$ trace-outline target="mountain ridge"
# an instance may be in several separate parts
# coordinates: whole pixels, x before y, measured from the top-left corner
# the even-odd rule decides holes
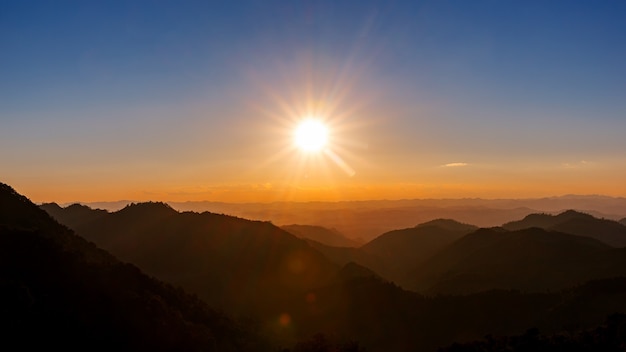
[[[529,228],[520,230],[503,232],[495,229],[480,229],[459,239],[424,263],[413,275],[414,289],[423,292],[457,294],[463,294],[496,288],[530,291],[558,290],[593,279],[611,276],[626,275],[626,251],[614,248],[593,238],[545,230],[541,228]]]
[[[508,230],[519,230],[525,228],[535,227],[583,236],[591,237],[615,247],[626,247],[626,227],[616,221],[604,219],[599,219],[589,214],[572,210],[568,210],[557,215],[541,214],[531,214],[520,220],[507,223],[501,226]]]
[[[48,347],[75,350],[89,349],[99,351],[119,350],[164,351],[180,349],[214,351],[269,350],[270,346],[226,316],[210,308],[195,297],[146,275],[133,265],[120,262],[109,253],[88,242],[54,220],[44,211],[6,184],[0,184],[0,295],[3,303],[0,307],[0,327],[4,343],[26,349],[37,348],[44,343]]]

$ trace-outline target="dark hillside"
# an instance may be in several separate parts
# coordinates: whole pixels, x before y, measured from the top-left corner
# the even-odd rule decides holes
[[[145,275],[133,265],[121,263],[109,254],[74,234],[70,230],[54,221],[42,210],[8,186],[0,183],[0,335],[5,345],[31,350],[39,346],[56,349],[111,351],[116,350],[169,351],[179,350],[200,351],[231,351],[267,349],[265,343],[222,314],[211,309],[195,297]]]

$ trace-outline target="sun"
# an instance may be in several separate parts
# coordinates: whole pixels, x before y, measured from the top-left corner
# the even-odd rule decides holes
[[[310,152],[318,152],[324,149],[328,142],[328,128],[318,119],[310,118],[304,120],[298,124],[294,132],[294,141],[297,147],[303,151]]]

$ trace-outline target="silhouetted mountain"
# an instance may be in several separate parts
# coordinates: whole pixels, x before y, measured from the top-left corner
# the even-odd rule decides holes
[[[402,285],[406,284],[407,274],[447,245],[461,237],[477,229],[475,226],[460,223],[453,220],[439,219],[418,225],[413,228],[391,231],[381,235],[360,248],[364,252],[381,258],[385,264],[380,267],[381,274]]]
[[[129,205],[118,211],[76,227],[76,232],[126,261],[132,262],[148,273],[168,282],[175,283],[205,299],[211,305],[221,307],[234,314],[254,317],[263,329],[274,329],[276,318],[285,312],[292,310],[292,306],[306,304],[302,298],[308,290],[325,285],[335,276],[339,268],[305,242],[267,222],[252,221],[229,216],[210,213],[180,213],[163,203],[141,203]]]
[[[5,348],[28,350],[44,346],[49,349],[110,351],[115,350],[158,351],[188,350],[193,351],[213,351],[268,350],[267,345],[222,314],[212,310],[196,297],[147,276],[133,265],[121,263],[115,258],[56,222],[42,210],[5,184],[0,184],[0,337]]]
[[[515,291],[491,291],[463,296],[440,296],[428,298],[371,277],[364,277],[341,281],[336,284],[312,291],[310,305],[317,312],[316,319],[307,320],[310,330],[318,331],[327,336],[340,334],[349,340],[356,340],[370,351],[432,351],[455,342],[466,342],[481,338],[488,334],[497,335],[521,334],[531,327],[536,327],[547,333],[554,333],[568,327],[588,328],[599,325],[607,315],[624,310],[626,306],[626,279],[622,278],[592,282],[579,287],[554,293],[525,294]]]
[[[415,272],[413,288],[419,291],[434,293],[463,294],[496,288],[535,291],[562,289],[593,279],[626,275],[626,250],[613,248],[601,242],[591,238],[544,230],[539,228],[532,228],[517,231],[507,232],[490,229],[481,229],[458,240],[428,260]]]
[[[383,275],[389,271],[389,269],[383,259],[373,254],[366,252],[359,248],[347,247],[336,247],[330,246],[311,240],[307,240],[308,244],[313,248],[323,254],[334,263],[340,266],[344,266],[350,263],[354,263],[372,270],[378,274]]]
[[[462,232],[469,233],[478,229],[476,226],[469,224],[462,223],[455,220],[449,219],[436,219],[417,225],[416,228],[432,227],[436,227],[452,232]]]
[[[598,219],[588,214],[582,213],[573,210],[569,210],[555,216],[547,214],[531,214],[525,217],[523,220],[511,222],[503,225],[503,228],[510,230],[517,230],[526,228],[537,227],[545,229],[594,238],[615,247],[626,247],[626,227],[615,221],[604,219]]]
[[[365,278],[370,277],[381,279],[377,274],[368,268],[353,262],[349,262],[339,271],[339,276],[343,279]]]
[[[622,225],[626,226],[626,218],[624,218],[619,221]]]
[[[98,209],[93,209],[87,206],[77,204],[73,204],[65,208],[60,207],[57,203],[47,203],[39,206],[51,216],[59,222],[71,228],[75,228],[84,224],[95,220],[109,213],[106,210]]]
[[[371,352],[432,351],[455,342],[469,342],[490,335],[520,335],[530,327],[536,327],[547,333],[561,331],[565,325],[587,328],[599,325],[608,314],[626,310],[626,278],[597,281],[555,293],[526,293],[504,290],[483,292],[464,296],[447,296],[425,297],[383,280],[361,264],[347,263],[340,271],[311,247],[315,245],[338,249],[310,241],[306,243],[270,224],[208,213],[178,213],[161,204],[130,205],[125,211],[108,214],[84,227],[91,237],[103,242],[155,272],[176,282],[186,282],[188,286],[231,310],[257,313],[259,330],[286,341],[301,340],[292,351],[352,350],[364,347]],[[430,262],[468,238],[458,249],[451,269],[458,270],[467,259],[470,268],[484,265],[499,274],[508,270],[515,276],[517,270],[523,274],[535,272],[534,263],[524,272],[524,264],[537,259],[539,265],[554,266],[549,273],[565,268],[562,261],[573,261],[574,252],[582,263],[570,263],[572,272],[587,266],[582,272],[605,277],[616,276],[624,271],[624,249],[614,249],[593,239],[535,229],[511,232],[500,229],[482,229],[469,234],[446,246],[425,263]],[[434,228],[435,233],[450,231],[430,224],[418,228],[422,231]],[[543,275],[528,279],[543,283]],[[358,249],[342,248],[356,254]],[[441,226],[457,226],[444,221]],[[490,283],[498,287],[499,281],[495,280]]]
[[[344,236],[336,230],[332,229],[328,229],[320,226],[306,225],[289,225],[281,226],[282,229],[294,235],[299,238],[310,239],[326,245],[337,247],[358,247],[359,243]]]

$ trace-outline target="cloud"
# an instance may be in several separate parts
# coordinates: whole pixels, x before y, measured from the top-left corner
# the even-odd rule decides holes
[[[450,163],[442,165],[440,166],[445,167],[463,167],[469,165],[468,163],[460,162],[453,162],[455,163]]]
[[[562,163],[561,165],[565,168],[581,168],[586,166],[590,164],[589,162],[585,160],[580,160],[582,161],[571,163]]]

